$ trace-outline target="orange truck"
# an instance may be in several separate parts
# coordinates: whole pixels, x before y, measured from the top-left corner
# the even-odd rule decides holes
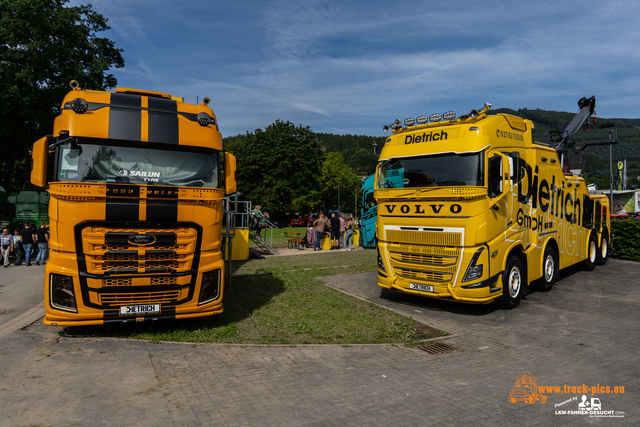
[[[164,93],[132,89],[118,88],[113,92],[82,90],[76,81],[62,102],[60,115],[55,119],[53,136],[43,137],[33,145],[31,183],[49,191],[50,254],[45,270],[44,289],[46,313],[44,323],[50,325],[79,325],[189,318],[214,315],[223,312],[224,265],[221,253],[221,227],[224,197],[236,191],[236,158],[222,149],[222,140],[215,114],[208,105],[208,98],[198,105],[184,103],[182,99]],[[47,174],[47,164],[51,158],[54,169]]]

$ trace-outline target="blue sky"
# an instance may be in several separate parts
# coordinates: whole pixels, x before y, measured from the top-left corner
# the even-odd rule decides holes
[[[381,1],[375,0],[339,2],[296,0],[292,1],[92,0],[93,9],[107,17],[112,29],[102,34],[124,49],[125,68],[113,70],[119,86],[171,93],[192,103],[210,96],[223,137],[263,128],[279,119],[310,127],[313,131],[341,134],[385,135],[381,127],[395,120],[453,110],[459,115],[481,107],[487,101],[497,108],[536,108],[576,112],[579,97],[596,95],[599,117],[640,117],[640,0],[600,1],[456,1]],[[74,0],[69,5],[87,3]]]

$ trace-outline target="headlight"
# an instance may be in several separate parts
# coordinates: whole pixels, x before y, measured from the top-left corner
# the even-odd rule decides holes
[[[50,305],[54,308],[67,311],[77,312],[77,308],[75,294],[72,277],[56,274],[50,274]]]
[[[466,282],[479,279],[482,277],[483,271],[483,264],[476,265],[480,255],[484,249],[484,247],[480,247],[475,253],[471,261],[463,278],[462,282]]]
[[[218,298],[220,293],[220,269],[205,272],[202,277],[202,282],[201,284],[198,305],[201,305],[212,301]]]
[[[377,253],[377,257],[378,267],[381,271],[386,273],[387,272],[380,254],[378,247],[376,245]]]

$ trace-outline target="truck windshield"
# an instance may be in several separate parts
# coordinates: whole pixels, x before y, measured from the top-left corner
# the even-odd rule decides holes
[[[468,154],[454,154],[436,155],[402,158],[393,158],[383,162],[380,169],[379,188],[403,188],[449,186],[484,186],[484,152]]]
[[[219,188],[220,184],[219,151],[207,148],[196,147],[143,144],[135,145],[130,142],[119,146],[118,141],[78,138],[74,144],[61,145],[58,149],[56,164],[56,181],[120,183],[144,185],[159,185],[205,187]]]

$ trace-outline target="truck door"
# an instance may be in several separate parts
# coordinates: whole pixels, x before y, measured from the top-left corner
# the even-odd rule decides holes
[[[512,181],[514,165],[513,159],[505,154],[497,152],[489,155],[488,168],[488,184],[489,210],[487,217],[490,275],[493,276],[502,270],[505,254],[511,240],[513,220]]]

